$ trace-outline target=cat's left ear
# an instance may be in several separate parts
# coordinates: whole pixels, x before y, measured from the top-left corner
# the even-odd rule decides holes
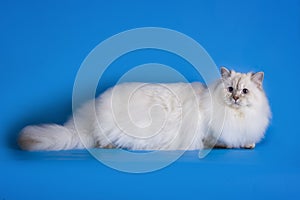
[[[257,84],[261,89],[262,87],[262,85],[264,77],[264,72],[256,72],[258,73],[253,73],[251,77],[251,80]]]
[[[220,69],[220,71],[222,78],[224,78],[225,79],[230,77],[231,75],[231,71],[226,68],[222,66]]]

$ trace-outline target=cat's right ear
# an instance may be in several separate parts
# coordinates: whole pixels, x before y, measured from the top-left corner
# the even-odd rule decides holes
[[[220,71],[222,78],[225,78],[223,79],[230,77],[231,75],[231,71],[226,68],[222,66],[220,69]]]
[[[253,73],[251,77],[251,80],[255,82],[258,86],[260,88],[262,88],[262,84],[264,77],[264,72],[256,72],[258,73]]]

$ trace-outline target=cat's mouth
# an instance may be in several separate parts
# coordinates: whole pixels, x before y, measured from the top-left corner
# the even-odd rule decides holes
[[[248,107],[251,107],[251,104],[239,101],[237,102],[231,102],[229,106],[236,109]]]
[[[235,108],[239,108],[241,105],[239,103],[235,102],[231,105]]]
[[[237,109],[238,107],[239,109],[242,105],[241,106],[240,102],[236,101],[231,101],[230,106]]]

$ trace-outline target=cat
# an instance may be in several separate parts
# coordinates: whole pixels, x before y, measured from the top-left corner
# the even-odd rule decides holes
[[[262,86],[264,76],[263,72],[251,73],[240,73],[220,67],[221,78],[213,83],[207,86],[198,82],[190,83],[139,83],[135,82],[119,84],[107,90],[97,98],[89,101],[72,114],[74,115],[64,125],[50,124],[35,126],[27,126],[20,133],[18,142],[21,149],[30,151],[79,149],[90,148],[121,148],[133,150],[192,150],[216,147],[237,148],[253,148],[263,138],[271,117],[271,113],[268,101]]]

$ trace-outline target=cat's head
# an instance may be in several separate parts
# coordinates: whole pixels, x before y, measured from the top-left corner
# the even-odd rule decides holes
[[[222,66],[220,70],[224,86],[223,91],[224,89],[224,100],[225,104],[231,107],[236,109],[246,107],[250,107],[260,101],[261,98],[264,94],[262,84],[264,76],[264,72],[251,73],[253,72],[247,73],[239,73],[232,70],[229,70]]]

